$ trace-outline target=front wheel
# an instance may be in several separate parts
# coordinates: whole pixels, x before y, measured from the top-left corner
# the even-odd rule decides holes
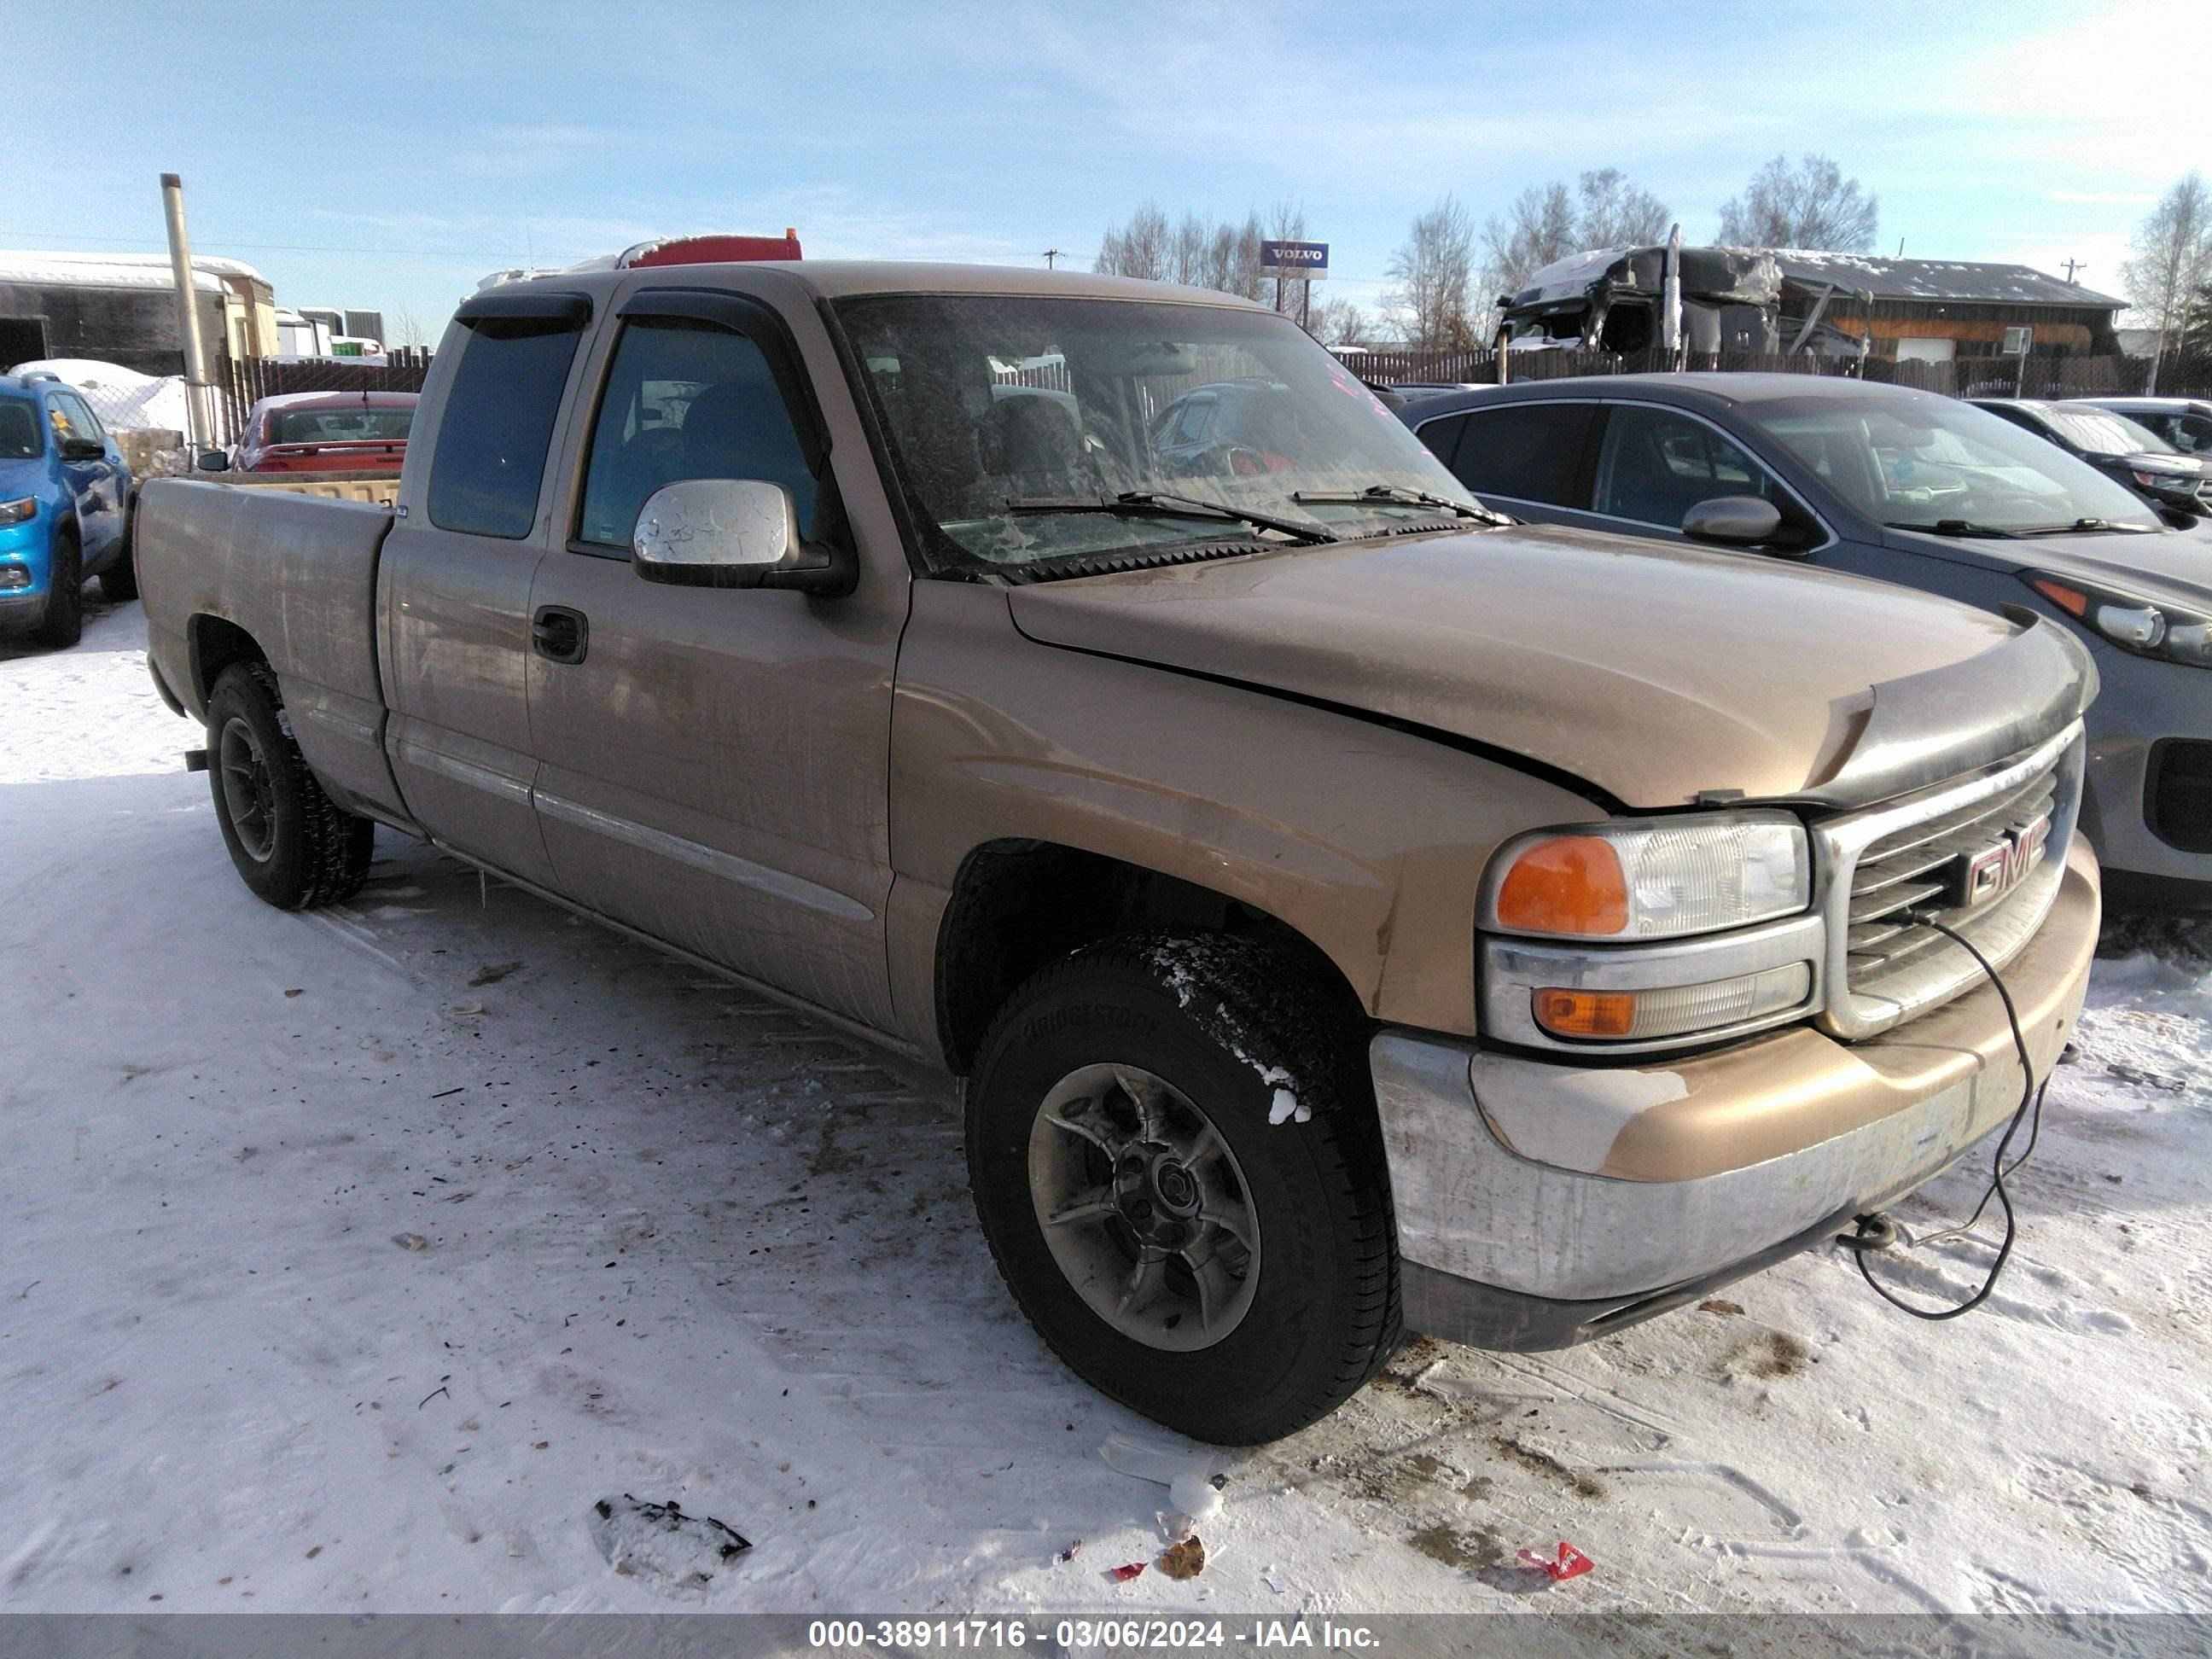
[[[1249,939],[1212,934],[1145,934],[1105,941],[1048,966],[1016,991],[986,1036],[969,1105],[968,1149],[971,1188],[993,1255],[1018,1304],[1052,1348],[1091,1385],[1170,1427],[1217,1444],[1254,1444],[1291,1433],[1332,1411],[1372,1375],[1399,1335],[1395,1231],[1379,1132],[1358,1031],[1283,957]]]
[[[219,676],[208,703],[209,772],[217,822],[234,866],[247,886],[269,904],[287,909],[314,908],[349,898],[366,880],[373,854],[374,823],[333,804],[301,755],[285,714],[276,676],[264,663],[246,663],[231,665]]]
[[[57,532],[51,553],[50,590],[44,613],[32,636],[40,645],[57,647],[75,646],[82,637],[83,611],[83,578],[79,546],[70,532]]]

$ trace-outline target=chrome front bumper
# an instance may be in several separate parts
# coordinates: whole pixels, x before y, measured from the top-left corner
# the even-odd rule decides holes
[[[1370,1050],[1390,1170],[1410,1328],[1497,1346],[1553,1347],[1615,1328],[1822,1237],[1831,1223],[1893,1200],[1926,1182],[2005,1121],[2021,1101],[2023,1078],[1997,993],[1986,984],[1879,1037],[1849,1045],[1803,1026],[1669,1063],[1593,1068],[1502,1054],[1400,1030],[1379,1034]],[[2095,860],[2077,836],[2045,923],[2004,969],[2039,1078],[2055,1064],[2079,1014],[2100,912]]]

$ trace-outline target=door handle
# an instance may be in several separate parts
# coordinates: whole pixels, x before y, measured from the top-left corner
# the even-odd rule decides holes
[[[537,653],[556,663],[572,665],[584,661],[588,645],[588,622],[582,613],[566,607],[549,605],[538,608],[532,623],[532,646]]]

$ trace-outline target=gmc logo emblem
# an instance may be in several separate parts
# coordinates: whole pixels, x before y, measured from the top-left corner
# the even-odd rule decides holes
[[[2047,812],[2023,829],[2008,833],[2006,841],[1979,854],[1961,854],[1951,875],[1951,903],[1957,908],[1972,909],[2012,889],[2034,869],[2045,853],[2051,827],[2051,817]]]

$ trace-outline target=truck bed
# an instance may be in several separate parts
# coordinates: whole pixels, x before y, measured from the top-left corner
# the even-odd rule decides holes
[[[385,708],[379,674],[375,600],[379,552],[394,519],[389,507],[361,501],[316,498],[289,489],[262,489],[179,479],[155,479],[142,490],[137,528],[139,580],[148,628],[150,665],[157,679],[195,718],[204,720],[213,679],[228,662],[233,629],[261,643],[277,677],[302,755],[341,804],[389,818],[404,812],[381,748]]]

